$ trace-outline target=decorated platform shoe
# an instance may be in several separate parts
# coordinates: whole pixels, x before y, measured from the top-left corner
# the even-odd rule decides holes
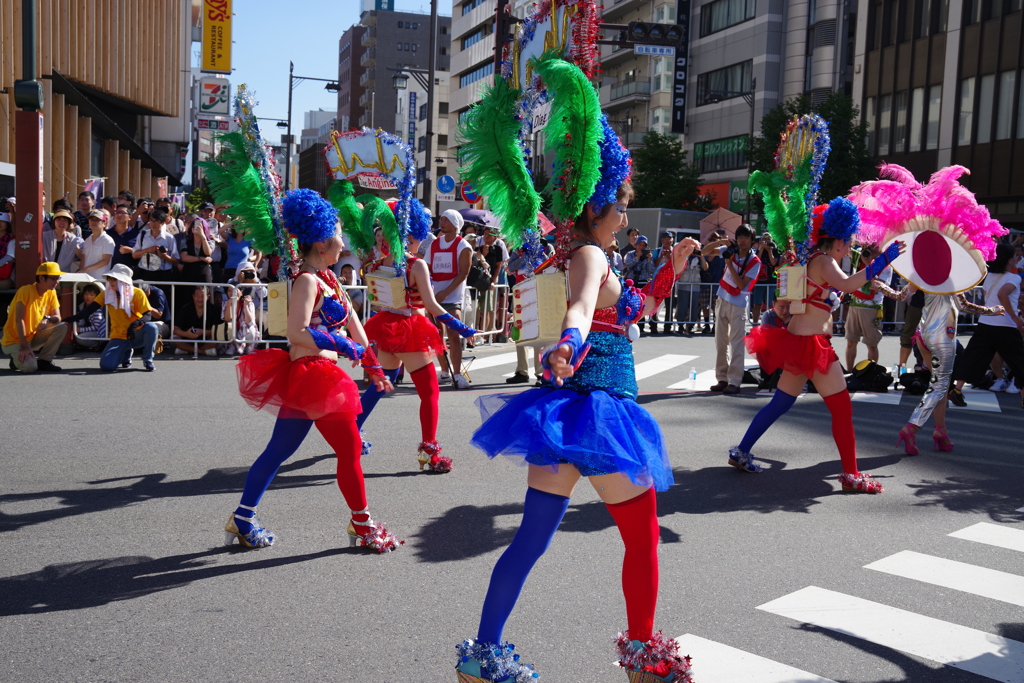
[[[225,545],[230,546],[236,538],[243,547],[250,548],[259,548],[272,546],[275,540],[275,535],[262,527],[260,521],[256,516],[256,508],[240,505],[230,517],[225,527]],[[252,512],[249,517],[239,513],[240,509]]]
[[[362,430],[360,430],[361,444],[361,456],[369,455],[371,451],[373,444],[361,438],[364,434]]]
[[[896,445],[898,448],[902,441],[905,446],[905,453],[909,455],[918,455],[920,449],[916,446],[915,435],[919,428],[915,425],[908,423],[903,427],[899,433]]]
[[[459,658],[456,665],[457,683],[531,683],[539,678],[539,674],[535,672],[532,665],[521,663],[519,655],[514,652],[516,646],[507,642],[495,644],[491,643],[482,643],[472,640],[466,640],[455,646]]]
[[[678,643],[673,639],[666,639],[659,630],[646,643],[638,640],[631,640],[627,632],[618,634],[614,640],[619,657],[618,666],[625,669],[629,683],[693,683],[690,656],[679,656]]]
[[[870,475],[865,473],[851,474],[844,473],[837,476],[844,492],[853,492],[875,494],[881,493],[884,490],[880,482],[873,479]]]
[[[351,519],[347,529],[347,533],[351,547],[361,546],[369,548],[379,553],[391,552],[405,543],[398,539],[381,524],[375,523],[369,515],[368,508],[361,511],[353,511]],[[355,519],[361,517],[366,519]]]
[[[955,444],[951,441],[947,433],[945,426],[936,426],[932,435],[934,445],[934,449],[945,452],[952,452]]]
[[[728,461],[730,465],[745,472],[756,473],[760,473],[764,470],[754,462],[755,458],[751,453],[744,452],[737,446],[729,450],[729,457]]]
[[[442,449],[441,445],[435,440],[430,442],[420,442],[417,457],[421,471],[426,467],[429,471],[439,473],[449,473],[452,469],[452,460],[445,456],[441,455]]]

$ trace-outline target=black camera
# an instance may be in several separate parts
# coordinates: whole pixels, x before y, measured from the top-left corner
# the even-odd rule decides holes
[[[728,260],[737,254],[737,248],[734,246],[729,246],[723,253],[722,255],[724,259]]]
[[[167,248],[164,246],[160,245],[158,248],[159,253],[164,254],[168,253],[167,252]]]
[[[250,271],[246,270],[241,273],[241,277],[244,279],[253,279],[257,276],[256,275],[253,271]]]

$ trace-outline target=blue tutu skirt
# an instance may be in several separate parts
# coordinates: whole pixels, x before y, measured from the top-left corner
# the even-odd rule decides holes
[[[471,443],[492,458],[502,454],[521,464],[547,465],[572,464],[585,476],[622,472],[635,484],[654,487],[658,491],[667,490],[674,482],[671,466],[658,424],[648,412],[632,400],[593,389],[586,393],[563,388],[558,389],[546,386],[516,393],[485,395],[476,400],[484,423],[471,438]]]

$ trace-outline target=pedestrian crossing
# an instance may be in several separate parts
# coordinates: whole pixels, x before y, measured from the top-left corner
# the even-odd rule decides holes
[[[715,359],[695,355],[673,354],[663,354],[636,363],[636,377],[642,392],[662,391],[707,392],[717,381],[715,369],[705,369],[698,372],[694,381],[690,376],[691,371],[701,366],[706,367],[708,362]],[[512,377],[509,366],[514,366],[516,362],[516,352],[508,352],[474,358],[467,366],[474,379],[480,378],[479,383],[487,382],[487,373],[476,374],[480,371],[499,367],[501,379]],[[950,406],[951,410],[1001,413],[997,395],[988,391],[965,388],[963,392],[968,404],[964,407]],[[904,395],[902,391],[891,390],[885,393],[867,392],[856,392],[850,395],[853,402],[898,406],[903,402]],[[758,368],[757,360],[747,358],[745,362],[745,371]],[[909,395],[907,403],[916,402],[918,397]],[[533,368],[531,350],[529,360],[531,373]],[[808,395],[801,393],[800,399]]]
[[[1021,683],[1024,679],[1024,642],[855,596],[811,585],[757,606],[758,610],[789,620],[842,634],[1003,683]],[[902,551],[864,566],[863,568],[1017,606],[1024,606],[1024,577],[913,551]],[[703,683],[831,683],[829,679],[690,633],[677,637],[681,653],[693,657],[694,674]],[[981,523],[952,533],[951,537],[992,545],[1024,553],[1024,531],[1001,525]]]

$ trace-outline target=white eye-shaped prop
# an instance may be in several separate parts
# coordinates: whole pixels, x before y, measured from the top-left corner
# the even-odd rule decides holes
[[[971,289],[985,277],[987,269],[983,255],[960,230],[951,224],[941,225],[934,217],[916,217],[909,220],[907,231],[887,242],[883,250],[896,240],[906,242],[906,251],[892,263],[893,269],[910,282],[923,291],[935,294],[953,294]]]

